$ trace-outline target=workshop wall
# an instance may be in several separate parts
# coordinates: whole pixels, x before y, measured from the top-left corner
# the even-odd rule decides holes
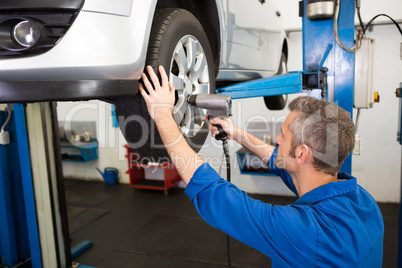
[[[87,162],[63,162],[63,173],[65,178],[72,179],[76,179],[102,181],[104,179],[94,167],[98,167],[102,172],[105,167],[113,167],[119,169],[119,183],[129,183],[128,175],[124,173],[127,171],[127,161],[125,157],[126,151],[123,147],[126,142],[119,129],[112,126],[112,121],[111,104],[96,100],[92,100],[87,102],[59,102],[57,108],[59,122],[66,123],[70,121],[92,121],[96,122],[96,135],[91,135],[97,137],[98,145],[98,159]]]
[[[374,108],[369,110],[361,110],[359,129],[359,134],[362,138],[362,152],[360,156],[354,156],[352,161],[352,167],[353,175],[357,177],[359,183],[374,196],[376,200],[382,201],[399,202],[401,175],[401,147],[396,140],[396,135],[398,127],[398,119],[399,101],[395,94],[395,90],[402,81],[402,61],[399,54],[400,50],[401,37],[393,25],[386,26],[375,26],[374,31],[369,33],[368,36],[375,39],[374,70],[373,82],[375,91],[379,91],[381,99],[380,103],[374,104]],[[395,19],[401,19],[401,16]]]
[[[373,27],[373,31],[367,33],[367,37],[374,38],[376,43],[374,65],[374,90],[379,92],[382,101],[374,105],[373,109],[361,111],[359,127],[359,134],[362,138],[362,151],[360,156],[353,156],[352,163],[352,174],[358,178],[358,183],[371,193],[378,202],[399,202],[401,173],[401,147],[396,141],[396,135],[398,123],[398,101],[394,93],[402,79],[402,61],[400,57],[400,46],[402,39],[394,25],[381,25]],[[125,142],[118,128],[112,128],[110,104],[98,101],[88,102],[67,102],[59,103],[58,108],[59,121],[63,120],[77,110],[73,117],[76,120],[97,122],[97,135],[99,142],[99,159],[84,163],[71,163],[63,162],[63,170],[65,177],[92,180],[103,180],[94,167],[102,169],[107,166],[119,168],[120,183],[128,183],[128,176],[124,174],[127,169],[127,163],[124,157],[126,151],[122,146]],[[288,67],[289,71],[302,70],[302,43],[301,20],[298,16],[298,1],[292,1],[274,0],[282,15],[286,29],[290,30],[288,35],[289,47]],[[272,122],[276,125],[280,125],[288,115],[288,110],[278,111],[268,111],[262,98],[254,98],[233,101],[234,112],[233,121],[238,125],[246,129],[256,122]],[[232,155],[232,182],[244,190],[251,193],[287,195],[293,195],[283,184],[278,177],[241,175],[235,155],[240,146],[230,141],[230,148]],[[380,5],[377,1],[362,1],[361,14],[365,23],[375,15],[379,13],[385,13],[397,20],[402,20],[402,0],[383,0]],[[219,172],[222,155],[221,143],[209,137],[199,155],[206,160]],[[261,131],[255,134],[261,137],[267,133]],[[389,21],[382,17],[378,22]],[[221,170],[221,175],[225,177],[225,170]],[[289,101],[298,96],[289,96]],[[354,121],[356,116],[356,110],[354,110]]]

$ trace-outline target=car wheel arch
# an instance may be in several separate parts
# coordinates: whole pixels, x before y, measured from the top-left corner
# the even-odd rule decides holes
[[[193,0],[188,0],[184,1],[180,0],[169,0],[165,1],[158,1],[157,3],[155,13],[157,9],[173,8],[177,8],[186,9],[196,17],[203,27],[206,34],[208,38],[213,55],[214,61],[216,68],[215,72],[217,77],[219,71],[219,67],[221,52],[221,24],[219,14],[218,7],[215,0],[205,0],[201,1]],[[207,16],[204,14],[208,14]]]

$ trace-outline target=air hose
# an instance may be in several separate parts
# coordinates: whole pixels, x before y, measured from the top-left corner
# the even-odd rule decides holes
[[[226,165],[226,171],[227,181],[230,182],[231,182],[231,174],[230,159],[229,148],[227,138],[223,139],[222,139],[224,155],[225,155]],[[226,235],[227,245],[227,251],[228,263],[228,267],[231,268],[231,263],[230,244],[230,236],[228,235]]]
[[[221,140],[223,145],[223,149],[225,157],[226,163],[226,168],[227,172],[226,173],[228,182],[231,182],[231,178],[230,176],[231,172],[230,165],[230,158],[228,142],[227,135],[225,131],[223,129],[221,125],[217,124],[215,125],[217,129],[219,132],[219,134],[214,136],[216,140]],[[231,263],[230,244],[230,237],[231,236],[227,235],[227,251],[228,263],[228,267],[231,268]]]

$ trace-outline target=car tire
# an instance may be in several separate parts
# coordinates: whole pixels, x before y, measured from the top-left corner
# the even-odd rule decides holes
[[[287,103],[288,96],[286,95],[277,95],[275,96],[270,96],[264,97],[264,101],[266,106],[269,110],[281,110],[285,108]],[[287,67],[287,60],[286,55],[282,52],[280,60],[280,62],[278,70],[277,75],[282,75],[287,73],[288,72]]]
[[[149,42],[146,62],[146,66],[151,65],[159,78],[158,66],[162,65],[168,74],[169,80],[175,88],[176,100],[173,113],[176,122],[190,146],[198,153],[208,136],[208,122],[202,122],[201,118],[206,114],[206,110],[195,108],[187,104],[187,97],[192,94],[203,93],[215,93],[215,67],[211,50],[206,33],[197,18],[186,10],[173,8],[157,10],[154,17]],[[128,97],[115,98],[116,114],[119,119],[120,128],[129,146],[140,155],[156,162],[162,162],[170,160],[157,129],[147,110],[146,103],[139,92],[136,96]]]

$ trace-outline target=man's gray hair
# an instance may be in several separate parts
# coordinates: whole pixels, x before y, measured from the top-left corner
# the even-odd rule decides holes
[[[312,151],[314,160],[313,164],[316,170],[319,170],[331,175],[335,175],[340,169],[344,161],[353,149],[355,140],[355,127],[351,118],[351,114],[340,107],[331,103],[311,97],[303,96],[295,99],[289,105],[289,110],[298,112],[297,116],[289,126],[289,128],[293,135],[291,146],[290,156],[295,157],[295,150],[299,145],[306,144]]]

